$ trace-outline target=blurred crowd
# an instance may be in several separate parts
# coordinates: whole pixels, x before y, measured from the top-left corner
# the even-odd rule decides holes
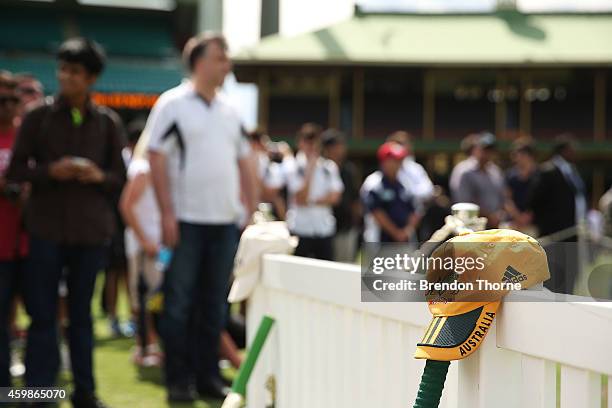
[[[377,169],[366,176],[347,157],[347,139],[343,132],[307,122],[296,130],[295,153],[287,143],[271,141],[263,131],[246,132],[238,115],[218,89],[231,69],[224,38],[217,35],[197,36],[187,42],[183,56],[191,78],[161,95],[145,123],[133,122],[125,128],[116,112],[92,102],[88,94],[105,65],[104,51],[94,42],[79,37],[63,43],[58,53],[59,94],[45,99],[42,85],[32,75],[0,72],[0,387],[12,384],[10,340],[15,337],[15,305],[23,303],[31,321],[26,337],[24,386],[54,386],[60,365],[68,361],[73,374],[75,407],[105,407],[95,394],[91,301],[98,272],[106,271],[102,303],[113,335],[137,337],[133,358],[136,365],[163,366],[169,401],[192,401],[199,396],[222,398],[228,388],[218,369],[221,357],[240,366],[239,348],[244,347],[244,328],[230,318],[227,294],[240,232],[258,211],[267,219],[285,220],[291,233],[300,239],[295,255],[344,262],[356,262],[362,242],[423,242],[442,226],[453,202],[477,203],[490,228],[512,228],[537,236],[555,237],[554,241],[575,242],[577,225],[584,221],[604,235],[604,221],[612,219],[611,191],[602,198],[600,209],[587,198],[585,184],[576,167],[576,141],[569,135],[557,136],[549,159],[539,164],[533,139],[519,137],[511,146],[512,167],[503,170],[498,164],[496,136],[487,132],[467,135],[461,145],[465,158],[454,166],[447,186],[435,186],[425,168],[415,160],[410,133],[399,130],[389,135],[376,150]],[[122,282],[126,284],[133,320],[122,324],[117,319],[117,294]],[[572,292],[575,275],[566,274],[550,283],[552,291]]]

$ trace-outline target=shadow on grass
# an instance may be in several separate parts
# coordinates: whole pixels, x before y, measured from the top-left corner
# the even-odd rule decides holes
[[[207,399],[189,403],[168,403],[168,408],[217,408],[221,407],[223,400],[205,400]]]
[[[104,337],[98,336],[95,341],[95,346],[98,347],[111,348],[120,351],[128,351],[135,346],[135,338],[127,338],[121,337],[117,338],[113,337]]]
[[[163,387],[164,385],[163,376],[161,368],[157,367],[138,367],[138,377],[139,381],[147,382],[158,385]]]
[[[163,374],[161,369],[156,367],[140,367],[138,370],[138,380],[144,382],[148,382],[159,386],[164,388]],[[168,403],[168,406],[173,408],[192,407],[200,407],[203,405],[196,403]],[[207,404],[207,408],[208,407],[212,408],[221,406],[223,400],[203,399],[199,401],[201,401]]]

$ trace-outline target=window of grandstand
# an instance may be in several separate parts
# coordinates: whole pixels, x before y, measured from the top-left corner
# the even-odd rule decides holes
[[[539,71],[528,76],[528,85],[524,91],[523,96],[531,105],[531,133],[537,138],[551,138],[560,133],[569,132],[581,139],[592,139],[594,128],[594,71],[590,69],[568,69],[555,71]]]
[[[303,75],[297,72],[281,72],[271,75],[270,82],[269,125],[268,130],[271,136],[288,137],[292,138],[296,131],[299,124],[307,122],[315,122],[327,127],[329,111],[329,78],[324,75],[309,74]]]
[[[365,100],[364,117],[365,137],[381,138],[398,129],[405,129],[417,136],[422,133],[423,109],[423,75],[421,70],[406,68],[382,68],[367,70],[365,74],[364,85]]]
[[[458,139],[470,133],[486,130],[495,131],[495,111],[498,101],[492,91],[496,89],[496,72],[479,69],[462,71],[456,70],[434,71],[435,103],[435,138],[451,138]]]

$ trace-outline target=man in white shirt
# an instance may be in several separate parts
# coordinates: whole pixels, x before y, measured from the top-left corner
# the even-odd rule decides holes
[[[145,131],[150,134],[149,150],[152,179],[161,214],[163,244],[174,249],[172,261],[165,275],[164,286],[165,304],[160,326],[165,349],[165,377],[170,401],[192,401],[197,397],[194,384],[201,395],[222,398],[227,390],[223,387],[218,368],[219,335],[225,322],[225,298],[239,236],[236,224],[242,212],[240,197],[242,187],[249,219],[255,205],[255,167],[250,152],[250,148],[237,113],[217,92],[231,68],[224,37],[217,35],[205,35],[192,38],[186,44],[183,55],[191,74],[191,79],[162,94],[150,114]]]
[[[299,237],[299,243],[294,255],[329,260],[333,260],[333,246],[332,239],[336,231],[336,223],[332,207],[340,201],[342,192],[344,188],[337,166],[333,161],[320,157],[321,143],[320,138],[321,130],[320,126],[307,122],[298,132],[298,152],[292,165],[288,166],[287,183],[289,198],[289,210],[287,216],[287,223],[291,232]]]

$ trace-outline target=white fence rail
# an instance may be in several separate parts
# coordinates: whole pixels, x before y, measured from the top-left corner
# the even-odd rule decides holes
[[[431,317],[424,303],[361,303],[360,267],[283,255],[267,255],[264,261],[263,276],[250,301],[247,319],[250,340],[263,314],[270,314],[276,322],[249,384],[248,408],[262,408],[268,406],[269,393],[265,384],[272,375],[275,380],[275,408],[410,408],[414,402],[424,362],[413,358],[415,347]],[[451,364],[440,407],[455,408],[591,408],[612,407],[612,303],[582,303],[579,297],[571,297],[576,301],[562,303],[542,302],[504,302],[498,314],[494,328],[478,351],[468,358]],[[542,293],[511,294],[511,296],[542,297]]]

